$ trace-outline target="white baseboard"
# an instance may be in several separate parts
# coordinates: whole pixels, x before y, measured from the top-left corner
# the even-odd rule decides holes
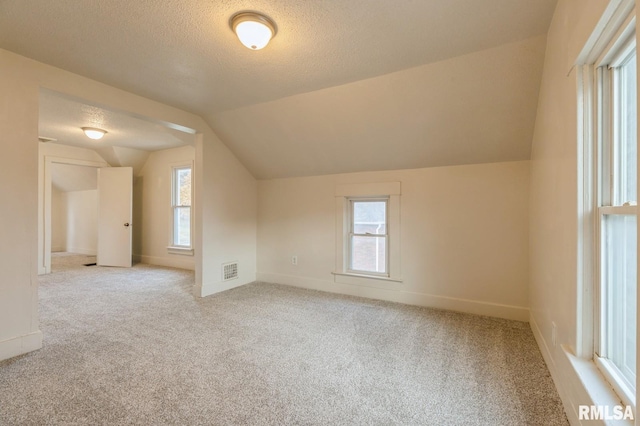
[[[577,414],[577,407],[574,407],[574,403],[568,392],[567,385],[558,375],[555,360],[549,347],[546,342],[536,321],[533,314],[530,315],[529,323],[533,334],[545,362],[549,370],[564,407],[565,413],[571,425],[580,425]]]
[[[547,365],[553,376],[553,369],[555,369],[555,362],[548,345],[542,334],[533,314],[531,313],[529,321],[532,332],[534,336]]]
[[[195,259],[183,256],[175,257],[161,257],[155,256],[137,255],[133,255],[134,262],[139,262],[141,263],[162,266],[191,270],[195,270]]]
[[[529,322],[534,336],[549,370],[562,402],[570,424],[576,426],[586,424],[590,425],[629,424],[622,421],[611,423],[601,420],[579,420],[579,405],[617,406],[622,404],[592,360],[577,357],[569,346],[561,345],[555,348],[548,345],[532,313]]]
[[[447,310],[508,319],[527,322],[529,318],[529,309],[525,307],[506,305],[487,302],[454,298],[423,293],[408,292],[403,290],[338,283],[333,281],[304,278],[280,274],[258,272],[257,277],[258,281],[282,284],[316,290],[362,297]]]
[[[202,286],[196,286],[194,290],[195,295],[200,297],[204,297],[208,296],[228,290],[248,284],[256,280],[242,281],[238,279],[233,280],[217,282],[202,283]]]
[[[40,330],[28,334],[0,342],[0,361],[30,352],[42,348],[43,342],[43,337],[42,332]]]
[[[95,249],[80,248],[72,247],[67,247],[66,251],[70,253],[80,254],[90,256],[96,256],[97,254],[97,250]]]

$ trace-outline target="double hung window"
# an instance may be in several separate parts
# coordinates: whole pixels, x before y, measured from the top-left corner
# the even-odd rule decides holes
[[[191,215],[192,193],[192,170],[191,166],[181,166],[172,168],[172,211],[173,215],[172,228],[172,246],[179,248],[191,248],[192,244],[191,231]]]
[[[349,228],[348,261],[350,272],[388,276],[389,263],[388,256],[388,198],[372,198],[368,199],[350,198],[349,205],[350,223]]]
[[[597,221],[596,225],[598,269],[597,314],[595,338],[595,361],[621,397],[628,403],[635,402],[636,364],[637,267],[637,123],[636,52],[635,34],[624,43],[618,43],[617,47],[607,55],[608,59],[596,69],[598,97],[598,135],[596,179]]]

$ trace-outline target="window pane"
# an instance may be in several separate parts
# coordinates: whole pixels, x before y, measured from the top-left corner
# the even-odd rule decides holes
[[[615,174],[614,181],[615,205],[621,205],[627,202],[637,201],[637,126],[636,57],[635,52],[625,63],[616,69],[616,90],[614,94],[617,98],[616,103],[618,107],[617,115],[620,121],[617,125],[619,130],[615,142],[615,152],[616,162],[614,166]]]
[[[353,201],[353,218],[354,222],[353,227],[353,233],[358,234],[364,234],[368,233],[386,235],[386,201]]]
[[[351,236],[351,270],[357,271],[381,273],[386,273],[386,237]]]
[[[177,180],[176,184],[177,192],[178,199],[176,200],[178,205],[189,206],[191,205],[191,171],[190,167],[185,169],[177,169]]]
[[[186,246],[190,247],[191,245],[190,237],[191,233],[190,220],[191,219],[190,212],[190,207],[174,207],[174,245],[182,246]]]
[[[635,389],[636,361],[636,304],[637,224],[635,215],[609,215],[604,217],[603,224],[603,245],[602,249],[603,267],[604,328],[606,357],[610,359]]]

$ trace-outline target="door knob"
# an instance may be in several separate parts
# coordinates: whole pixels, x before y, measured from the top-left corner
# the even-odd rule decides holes
[[[130,223],[126,222],[128,223],[124,223],[125,228],[126,227],[129,227],[130,225]]]

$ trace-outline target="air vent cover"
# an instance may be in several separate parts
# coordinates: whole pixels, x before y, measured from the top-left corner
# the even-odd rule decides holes
[[[226,281],[238,278],[238,263],[236,262],[230,262],[222,265],[222,274],[223,276],[221,280]]]

